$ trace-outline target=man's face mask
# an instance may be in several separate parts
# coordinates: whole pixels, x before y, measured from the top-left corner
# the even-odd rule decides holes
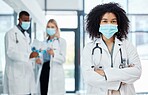
[[[56,29],[54,28],[48,28],[46,29],[47,35],[48,33],[51,37],[52,36],[56,33]]]
[[[30,26],[30,22],[26,22],[22,21],[21,26],[24,30],[28,30]]]
[[[111,24],[103,24],[105,25],[100,25],[99,32],[100,32],[108,39],[110,39],[117,31],[118,33],[118,30],[117,25]]]

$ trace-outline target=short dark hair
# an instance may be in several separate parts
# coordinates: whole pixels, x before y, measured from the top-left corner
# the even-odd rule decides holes
[[[19,14],[19,18],[23,17],[22,16],[22,15],[29,16],[30,16],[28,12],[26,11],[21,11]]]
[[[115,34],[115,35],[121,42],[123,37],[124,38],[126,39],[127,37],[129,26],[129,20],[127,16],[126,17],[126,12],[122,9],[120,5],[117,3],[109,2],[111,3],[107,3],[99,5],[98,5],[91,10],[90,12],[87,16],[86,23],[87,21],[86,28],[87,32],[89,33],[89,37],[92,39],[96,38],[100,38],[102,34],[99,31],[100,23],[102,18],[104,14],[108,12],[111,13],[115,14],[115,15],[117,19],[118,28],[118,32],[116,33]]]

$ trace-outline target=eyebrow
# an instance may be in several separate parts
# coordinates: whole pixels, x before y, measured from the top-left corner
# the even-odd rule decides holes
[[[103,18],[100,20],[107,20],[109,19]],[[113,18],[112,20],[117,20],[117,18]]]

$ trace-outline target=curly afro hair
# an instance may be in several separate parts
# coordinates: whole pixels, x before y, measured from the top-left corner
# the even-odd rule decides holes
[[[115,14],[115,15],[117,19],[118,28],[118,32],[116,33],[115,34],[116,38],[117,37],[121,42],[123,37],[124,38],[126,39],[127,37],[129,26],[129,20],[127,16],[126,17],[126,13],[121,7],[118,3],[114,3],[110,2],[111,3],[107,3],[99,5],[98,5],[92,9],[88,15],[87,14],[86,24],[87,22],[86,27],[86,29],[89,34],[89,37],[92,39],[96,38],[100,38],[102,34],[99,31],[100,23],[102,18],[105,13],[111,13]]]

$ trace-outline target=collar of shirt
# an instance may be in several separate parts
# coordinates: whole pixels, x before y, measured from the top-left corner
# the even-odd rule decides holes
[[[20,25],[19,23],[17,26],[20,31],[24,34],[25,31]]]
[[[48,40],[47,38],[47,43],[50,43],[54,41],[54,40],[58,40],[58,38],[57,37],[53,37],[55,38]]]

